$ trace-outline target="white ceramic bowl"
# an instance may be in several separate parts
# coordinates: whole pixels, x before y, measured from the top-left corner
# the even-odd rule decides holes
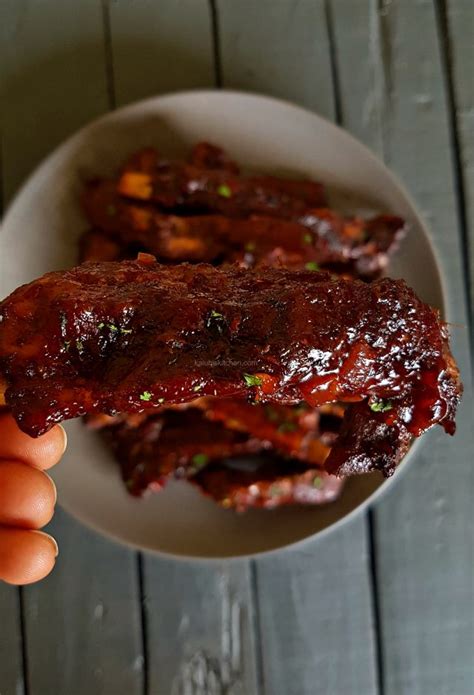
[[[406,192],[376,157],[347,133],[313,113],[275,99],[228,91],[194,91],[149,99],[110,113],[84,128],[59,147],[31,176],[7,212],[0,236],[0,297],[47,271],[75,265],[77,257],[76,239],[87,226],[79,208],[78,198],[84,178],[112,174],[127,155],[142,146],[153,145],[165,154],[182,156],[200,139],[223,145],[239,163],[250,169],[315,178],[327,184],[332,198],[341,206],[384,210],[404,216],[412,227],[390,267],[390,275],[405,278],[425,301],[443,309],[442,285],[436,259],[423,222]],[[319,508],[290,508],[272,511],[252,511],[242,515],[218,508],[185,483],[171,483],[162,493],[138,501],[127,494],[111,456],[96,435],[86,430],[79,420],[66,423],[70,443],[62,464],[53,470],[60,502],[66,510],[90,527],[121,542],[175,556],[212,558],[248,555],[277,549],[309,538],[339,524],[389,486],[396,477],[386,481],[374,474],[350,479],[339,501]],[[413,447],[403,463],[415,458],[420,441]]]

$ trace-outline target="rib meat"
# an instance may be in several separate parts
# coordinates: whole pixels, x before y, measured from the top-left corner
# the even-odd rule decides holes
[[[237,261],[247,267],[260,264],[283,266],[300,270],[310,263],[365,275],[371,277],[385,267],[388,257],[406,231],[406,225],[400,217],[385,215],[366,220],[357,217],[345,218],[330,209],[309,209],[297,222],[269,216],[255,215],[245,219],[237,219],[220,215],[202,215],[186,217],[164,214],[149,205],[131,203],[117,193],[116,182],[109,180],[91,181],[86,188],[83,197],[84,210],[92,226],[112,236],[110,243],[104,242],[104,250],[117,243],[122,251],[115,258],[135,257],[138,250],[150,252],[163,261],[180,262],[184,261],[221,263]],[[96,232],[87,241],[82,253],[82,260],[96,260],[95,246]]]
[[[140,166],[133,167],[133,162],[126,165],[118,181],[117,190],[122,195],[137,200],[154,202],[165,210],[188,209],[216,212],[233,217],[244,217],[250,214],[268,214],[287,218],[303,213],[310,207],[318,207],[326,205],[326,195],[322,185],[313,181],[280,179],[272,176],[256,176],[242,177],[221,169],[204,169],[185,162],[161,160],[157,156],[155,168],[151,170],[151,155],[147,156],[146,167]]]
[[[215,169],[227,171],[237,175],[240,173],[238,165],[228,155],[223,149],[208,142],[199,142],[192,148],[188,162],[194,166],[206,169]]]
[[[69,271],[51,273],[17,290],[0,305],[0,370],[7,382],[6,400],[23,430],[36,436],[61,420],[92,412],[135,412],[192,400],[198,396],[242,397],[287,404],[305,401],[314,406],[336,401],[352,402],[367,399],[364,418],[418,435],[437,422],[452,434],[460,389],[457,369],[449,350],[447,331],[437,312],[419,300],[403,281],[384,279],[371,283],[336,279],[327,273],[299,272],[268,268],[261,272],[231,267],[220,269],[204,265],[161,266],[147,255],[134,262],[85,264]],[[378,467],[378,460],[369,459],[365,468]]]
[[[240,466],[210,464],[190,480],[204,493],[225,508],[232,508],[240,512],[252,508],[272,509],[293,504],[304,505],[321,505],[335,500],[339,496],[344,483],[343,479],[330,475],[321,470],[304,468],[300,462],[265,459],[258,464],[254,461],[249,461],[245,467],[245,460],[240,462]]]
[[[207,418],[223,423],[228,429],[245,432],[267,442],[281,454],[302,460],[311,466],[323,465],[336,438],[344,412],[343,407],[336,405],[327,405],[317,409],[301,404],[297,406],[252,404],[242,400],[221,398],[203,398],[196,402],[196,406],[204,410]]]
[[[160,414],[151,415],[137,421],[132,417],[125,418],[116,424],[108,425],[101,430],[101,434],[113,451],[120,465],[123,479],[130,493],[140,497],[146,490],[159,491],[170,478],[184,479],[192,477],[200,470],[212,462],[234,456],[259,452],[263,447],[259,441],[243,433],[239,433],[228,430],[218,423],[211,422],[205,418],[201,411],[190,408],[183,412],[167,410]]]

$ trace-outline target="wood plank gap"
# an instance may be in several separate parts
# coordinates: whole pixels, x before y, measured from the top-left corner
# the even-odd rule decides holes
[[[18,589],[18,597],[19,619],[21,642],[21,657],[23,677],[23,695],[30,695],[29,680],[28,653],[26,639],[27,630],[26,627],[24,593],[24,587],[20,586]]]
[[[143,560],[143,553],[137,552],[136,556],[138,584],[138,596],[140,603],[140,615],[143,664],[142,675],[143,673],[143,695],[149,695],[149,666],[148,615],[147,611],[145,587]]]
[[[109,0],[102,0],[102,13],[103,27],[105,63],[105,73],[107,92],[108,102],[110,110],[115,110],[116,106],[116,96],[115,83],[111,29],[110,9]]]
[[[472,296],[474,288],[470,287],[469,250],[469,244],[466,197],[461,154],[461,147],[457,116],[458,111],[454,86],[453,54],[446,0],[435,0],[435,12],[439,39],[441,48],[441,66],[446,87],[447,103],[447,111],[451,144],[451,150],[453,154],[453,165],[456,203],[460,232],[460,236],[462,252],[461,256],[468,313],[468,318],[471,323],[469,334],[471,349],[474,349],[474,326]]]
[[[380,596],[381,588],[379,580],[377,566],[376,519],[373,509],[369,509],[367,516],[367,529],[369,575],[371,603],[371,608],[373,619],[373,631],[375,635],[374,645],[375,657],[375,671],[377,688],[379,695],[385,695],[384,661],[383,654],[383,641],[381,625],[381,619]]]
[[[257,565],[255,560],[250,560],[250,589],[252,605],[252,625],[255,642],[255,654],[256,674],[258,689],[258,695],[264,695],[265,691],[265,687],[263,663],[262,632],[261,625],[259,603],[259,593],[258,580]]]
[[[216,88],[222,88],[222,68],[220,44],[219,22],[217,2],[216,0],[209,0],[209,4],[211,19],[211,25],[213,48],[215,82]]]
[[[329,0],[324,0],[324,13],[329,46],[330,68],[333,87],[334,117],[338,125],[341,125],[343,116],[342,115],[342,108],[340,84],[336,55],[336,46],[331,5]]]
[[[381,621],[379,597],[379,585],[377,573],[376,548],[376,518],[371,508],[364,515],[364,525],[367,533],[368,557],[368,572],[371,589],[371,609],[374,638],[374,652],[375,684],[379,695],[384,695],[383,654],[383,641],[381,627]],[[343,125],[343,120],[341,88],[337,62],[337,49],[334,31],[334,25],[330,0],[324,0],[324,8],[330,52],[330,60],[334,102],[335,118],[338,125]]]

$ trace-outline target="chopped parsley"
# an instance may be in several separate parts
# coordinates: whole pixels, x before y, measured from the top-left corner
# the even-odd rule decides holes
[[[261,377],[245,373],[244,372],[243,376],[246,386],[250,387],[254,386],[258,387],[262,385],[263,382]]]
[[[266,406],[265,409],[265,413],[268,420],[272,422],[275,422],[279,420],[279,415],[277,411],[271,406]]]
[[[318,271],[320,270],[320,266],[315,262],[313,261],[311,261],[305,264],[305,269],[311,271]]]
[[[269,490],[269,494],[271,497],[275,497],[279,496],[283,493],[283,489],[278,485],[274,484],[270,486]]]
[[[303,242],[306,244],[311,244],[313,240],[313,236],[312,234],[308,232],[309,233],[305,233],[303,237]]]
[[[140,400],[145,401],[147,402],[151,400],[152,396],[151,392],[147,391],[145,391],[139,396]]]
[[[206,322],[206,327],[210,330],[222,335],[224,331],[227,326],[226,320],[223,314],[213,309],[208,315]]]
[[[313,487],[319,490],[320,489],[321,489],[323,485],[323,481],[321,477],[320,476],[316,476],[313,480],[312,483]]]
[[[84,345],[82,341],[80,340],[76,340],[76,347],[77,349],[80,354],[82,353],[84,349]]]
[[[125,334],[129,334],[133,332],[132,329],[118,328],[115,324],[111,323],[106,323],[102,322],[98,324],[98,329],[101,330],[105,328],[106,327],[112,332],[116,332],[120,331],[120,333]]]
[[[293,432],[297,429],[297,425],[293,422],[289,421],[285,421],[279,425],[278,430],[281,433],[289,432]]]
[[[250,252],[251,252],[255,251],[256,247],[256,243],[254,241],[250,241],[245,244],[245,251]]]
[[[392,403],[388,400],[379,399],[374,401],[369,404],[370,409],[374,412],[385,412],[390,411],[393,407]]]
[[[193,387],[193,392],[197,392],[201,390],[203,388],[203,384],[199,384]]]
[[[203,467],[209,463],[209,456],[203,453],[197,453],[199,454],[195,454],[192,458],[192,463],[194,467],[194,468],[198,470]]]
[[[232,196],[232,192],[229,186],[225,184],[220,184],[217,189],[217,193],[221,196],[226,198],[230,198]]]

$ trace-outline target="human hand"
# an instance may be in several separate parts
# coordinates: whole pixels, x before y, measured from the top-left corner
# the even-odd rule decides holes
[[[44,471],[57,464],[65,450],[67,440],[65,432],[60,426],[56,426],[45,435],[36,439],[31,438],[19,429],[11,415],[5,413],[0,416],[0,579],[8,583],[22,585],[37,581],[48,575],[54,566],[58,551],[56,541],[49,535],[38,530],[50,521],[53,515],[56,501],[56,489],[52,480]]]

